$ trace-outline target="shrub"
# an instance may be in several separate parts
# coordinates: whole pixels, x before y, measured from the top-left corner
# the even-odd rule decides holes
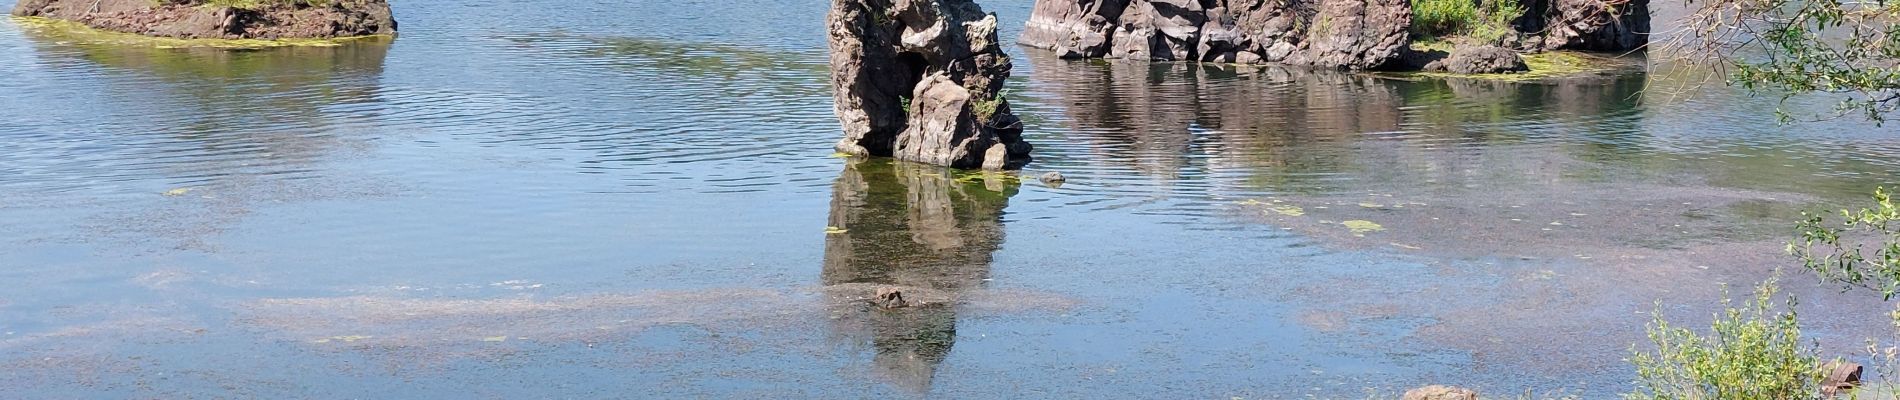
[[[1737,306],[1724,298],[1725,311],[1718,315],[1707,337],[1688,329],[1672,326],[1658,313],[1648,329],[1648,336],[1656,346],[1654,353],[1635,351],[1630,360],[1639,374],[1634,392],[1626,394],[1624,398],[1634,400],[1812,399],[1820,397],[1823,374],[1815,345],[1802,343],[1794,309],[1795,300],[1789,296],[1785,311],[1777,307],[1773,299],[1778,289],[1774,278],[1758,286],[1753,298]]]
[[[1478,8],[1475,0],[1412,0],[1413,14],[1412,30],[1416,36],[1437,38],[1461,32],[1465,27],[1478,18]]]
[[[1892,300],[1900,289],[1900,231],[1890,224],[1900,219],[1900,210],[1883,187],[1874,192],[1875,207],[1855,211],[1843,210],[1839,212],[1843,220],[1838,226],[1827,224],[1824,217],[1803,212],[1804,219],[1798,226],[1801,235],[1787,246],[1787,251],[1801,259],[1805,268],[1816,273],[1824,280],[1842,284],[1849,287],[1861,287],[1881,292],[1886,300]],[[1864,253],[1865,244],[1872,244],[1876,247],[1871,254]]]
[[[1485,44],[1499,44],[1506,37],[1516,32],[1511,22],[1523,14],[1524,10],[1516,0],[1412,0],[1414,14],[1412,33],[1422,39],[1461,35]]]

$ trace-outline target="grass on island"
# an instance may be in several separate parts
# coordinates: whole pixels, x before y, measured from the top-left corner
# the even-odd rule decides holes
[[[149,36],[96,29],[77,22],[40,17],[12,17],[13,22],[24,30],[32,32],[67,43],[136,46],[159,48],[198,48],[253,49],[296,46],[333,47],[354,41],[375,38],[379,36],[365,36],[315,39],[307,38],[285,39],[189,39]]]

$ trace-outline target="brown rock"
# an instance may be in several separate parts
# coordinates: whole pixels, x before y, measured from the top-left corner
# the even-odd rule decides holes
[[[887,308],[901,308],[910,305],[905,299],[901,290],[894,287],[882,287],[877,290],[874,298],[873,303],[881,307]]]
[[[1457,387],[1438,385],[1432,385],[1414,389],[1408,391],[1402,396],[1402,400],[1478,400],[1477,392],[1471,390]]]
[[[1856,387],[1860,382],[1863,367],[1856,363],[1841,361],[1827,363],[1823,367],[1828,373],[1822,384],[1822,390],[1825,395],[1832,396],[1842,391]]]
[[[1647,44],[1650,27],[1649,0],[1525,0],[1520,3],[1526,10],[1526,16],[1516,20],[1516,30],[1533,36],[1522,45],[1534,50],[1548,50],[1567,49],[1597,51],[1625,51],[1641,48]]]
[[[836,0],[828,17],[831,54],[831,73],[837,114],[846,133],[836,149],[847,154],[894,157],[899,159],[962,168],[1018,168],[1028,162],[1031,146],[1021,140],[1022,125],[1000,92],[1013,64],[997,43],[995,15],[988,14],[970,0]]]

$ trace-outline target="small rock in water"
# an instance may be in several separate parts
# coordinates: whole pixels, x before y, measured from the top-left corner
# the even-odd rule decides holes
[[[1477,392],[1468,389],[1456,387],[1439,385],[1432,385],[1413,389],[1408,391],[1402,396],[1402,400],[1478,400]]]
[[[1043,182],[1052,184],[1066,182],[1066,177],[1059,172],[1050,171],[1041,175],[1039,179]]]
[[[894,287],[884,287],[877,290],[873,303],[888,309],[900,308],[908,306],[908,302],[904,299],[902,291]]]

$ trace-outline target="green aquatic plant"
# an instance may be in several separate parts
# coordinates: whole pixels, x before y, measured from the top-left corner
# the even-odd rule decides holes
[[[1300,207],[1293,205],[1273,205],[1266,208],[1268,212],[1280,214],[1280,215],[1296,217],[1305,215],[1304,210]]]
[[[980,171],[970,171],[957,173],[954,181],[958,183],[967,184],[973,184],[994,182],[1013,185],[1021,183],[1022,177],[1016,173],[1003,171],[993,171],[984,170]]]
[[[1632,400],[1802,399],[1819,399],[1824,378],[1817,347],[1803,342],[1795,311],[1796,300],[1789,296],[1784,310],[1773,300],[1779,289],[1773,278],[1757,287],[1754,297],[1737,305],[1724,298],[1725,310],[1719,313],[1706,336],[1689,329],[1675,326],[1662,317],[1659,306],[1647,330],[1654,351],[1633,350],[1629,360],[1637,369],[1636,389],[1623,397]]]

